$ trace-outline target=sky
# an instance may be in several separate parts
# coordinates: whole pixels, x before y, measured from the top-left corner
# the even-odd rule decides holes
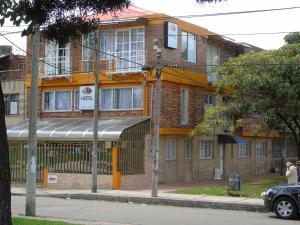
[[[237,34],[287,32],[293,32],[300,31],[300,9],[268,12],[245,14],[232,15],[183,19],[187,21],[205,28],[219,34]],[[139,7],[155,12],[167,14],[171,16],[199,15],[206,14],[229,12],[280,8],[295,7],[300,7],[300,0],[229,0],[221,3],[199,4],[194,0],[132,0],[132,3]],[[284,43],[283,37],[288,33],[280,34],[256,35],[225,35],[239,42],[246,42],[265,49],[279,49]],[[22,49],[26,50],[26,38],[21,38],[20,34],[13,34],[5,36]],[[0,27],[0,33],[23,30],[22,28],[4,27]],[[10,43],[1,37],[0,40],[0,45],[5,45]],[[13,51],[19,54],[23,52],[13,46]],[[4,26],[11,26],[11,24],[6,22]]]

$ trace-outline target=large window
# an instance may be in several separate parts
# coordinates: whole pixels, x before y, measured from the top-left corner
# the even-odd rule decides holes
[[[166,139],[165,142],[165,160],[176,160],[176,139]]]
[[[136,88],[123,88],[105,89],[101,89],[100,93],[101,91],[100,102],[101,100],[100,107],[103,110],[121,109],[120,110],[124,109],[128,110],[129,109],[141,109],[143,106],[143,95],[142,88],[138,87]]]
[[[71,105],[72,100],[71,96],[72,92],[70,91],[54,91],[50,92],[45,92],[43,93],[44,105],[44,110],[45,112],[64,111],[70,111],[72,110]]]
[[[82,42],[82,72],[87,73],[92,71],[93,69],[93,56],[94,52],[93,50],[95,45],[94,34],[95,33],[89,33],[91,34],[83,35]]]
[[[193,34],[185,32],[182,32],[182,57],[183,59],[193,63],[196,63],[196,36]]]
[[[17,94],[6,94],[8,95],[4,95],[5,111],[5,115],[17,115],[19,111],[18,107],[19,103],[19,95]]]
[[[189,108],[188,110],[189,93],[189,90],[185,88],[182,88],[181,91],[181,124],[186,125],[188,122],[189,113],[188,115]]]
[[[260,141],[256,143],[256,157],[263,157],[267,155],[267,142],[265,141]]]
[[[248,157],[250,156],[251,148],[251,143],[252,142],[248,141],[245,143],[239,144],[237,145],[238,149],[238,157],[240,158],[244,157]]]
[[[109,30],[101,31],[100,43],[101,47],[101,60],[107,60],[107,69],[112,71],[108,72],[126,72],[141,71],[142,66],[144,63],[144,27],[139,27],[137,28]]]
[[[212,158],[213,146],[213,141],[200,141],[199,144],[199,158],[202,159],[210,159]]]
[[[217,78],[217,74],[215,71],[218,65],[220,65],[220,48],[217,46],[211,45],[207,45],[206,63],[207,64],[206,69],[206,70],[208,77],[208,81],[211,82],[215,81]]]
[[[70,46],[69,44],[63,45],[55,41],[48,41],[46,44],[46,58],[45,56],[46,62],[45,69],[47,77],[48,76],[63,75],[70,74]]]

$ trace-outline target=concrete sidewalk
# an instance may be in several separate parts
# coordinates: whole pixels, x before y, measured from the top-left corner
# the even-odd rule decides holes
[[[89,190],[64,190],[42,189],[37,189],[37,196],[46,197],[68,198],[75,199],[107,201],[124,202],[130,203],[145,204],[164,205],[184,207],[210,208],[217,209],[240,210],[259,212],[267,212],[264,208],[262,199],[258,199],[239,197],[216,196],[198,195],[175,194],[167,192],[167,190],[159,191],[157,198],[152,198],[150,190],[133,191],[117,190],[100,190],[96,193],[93,193]],[[25,187],[12,187],[11,191],[13,195],[25,195],[26,191]]]

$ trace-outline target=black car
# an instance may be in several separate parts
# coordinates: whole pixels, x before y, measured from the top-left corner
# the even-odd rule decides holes
[[[262,193],[264,200],[264,204],[266,208],[267,209],[271,212],[275,212],[278,217],[285,219],[291,219],[296,217],[300,215],[300,183],[298,184],[286,184],[275,186],[267,190],[266,192]]]

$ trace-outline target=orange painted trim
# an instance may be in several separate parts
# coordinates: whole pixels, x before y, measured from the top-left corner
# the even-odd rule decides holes
[[[160,128],[160,134],[163,135],[188,135],[190,134],[192,130],[191,129],[181,128]]]
[[[251,131],[239,131],[235,132],[236,135],[244,137],[251,137],[268,138],[277,138],[279,137],[279,133],[276,131],[272,131],[268,133],[269,132],[260,132],[256,133]]]

